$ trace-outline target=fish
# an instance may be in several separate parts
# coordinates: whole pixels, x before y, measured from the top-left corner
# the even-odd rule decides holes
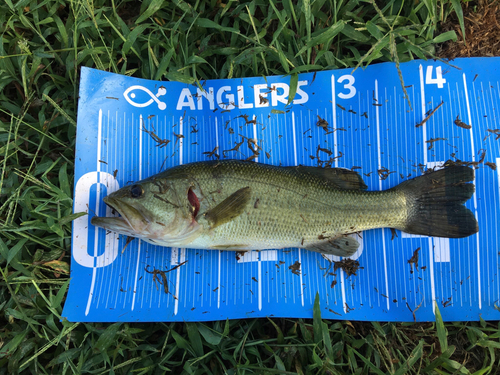
[[[378,228],[394,228],[408,233],[436,237],[461,238],[476,234],[479,229],[475,215],[464,204],[475,192],[473,168],[462,165],[453,165],[407,180],[392,188],[382,191],[369,191],[360,174],[349,169],[300,166],[285,167],[238,160],[213,160],[180,165],[120,189],[106,196],[103,201],[121,216],[115,217],[93,217],[90,224],[128,236],[136,237],[155,245],[184,248],[240,251],[291,248],[301,248],[321,253],[345,257],[353,256],[360,244],[351,234]]]

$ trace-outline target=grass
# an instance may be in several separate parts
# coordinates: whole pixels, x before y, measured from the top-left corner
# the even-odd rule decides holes
[[[313,320],[253,319],[205,323],[137,324],[83,324],[60,321],[69,275],[71,222],[77,216],[72,211],[72,197],[79,68],[85,66],[143,78],[196,83],[203,79],[289,74],[326,69],[363,67],[374,62],[393,61],[397,64],[417,58],[434,58],[437,43],[457,39],[454,31],[440,33],[439,25],[456,9],[462,30],[464,26],[459,0],[390,1],[382,2],[367,1],[285,0],[226,1],[206,0],[165,2],[161,0],[125,1],[5,0],[0,6],[0,216],[0,373],[82,374],[124,373],[249,374],[345,374],[406,374],[429,373],[444,374],[495,373],[499,365],[498,355],[500,330],[497,322],[443,323],[438,313],[435,323],[421,324],[363,323],[344,321],[323,321],[317,304]]]

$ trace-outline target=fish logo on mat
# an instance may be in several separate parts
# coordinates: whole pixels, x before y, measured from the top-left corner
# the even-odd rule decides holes
[[[158,89],[156,96],[147,88],[139,85],[135,85],[128,88],[123,94],[128,103],[135,107],[141,108],[146,107],[150,105],[155,101],[158,105],[159,110],[165,110],[167,106],[166,103],[159,100],[158,97],[166,95],[166,88],[162,86]],[[138,96],[142,94],[141,91],[149,95],[151,98],[147,101],[142,103],[138,103],[134,101]]]

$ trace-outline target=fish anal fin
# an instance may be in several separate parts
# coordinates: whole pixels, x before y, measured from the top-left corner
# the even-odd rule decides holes
[[[341,236],[317,242],[306,246],[306,249],[309,250],[325,254],[334,255],[344,257],[350,257],[356,252],[360,245],[358,241],[351,237],[345,236]]]
[[[227,244],[225,245],[215,245],[210,247],[210,249],[219,250],[226,250],[241,251],[242,249],[246,249],[250,246],[247,244]]]
[[[245,187],[238,190],[225,199],[215,207],[207,211],[204,215],[209,224],[211,229],[215,228],[228,222],[236,218],[243,213],[251,197],[251,191],[250,187]]]
[[[335,185],[339,188],[349,190],[363,190],[367,189],[367,185],[364,182],[360,174],[354,171],[348,169],[340,168],[326,168],[307,166],[299,166],[295,167],[288,167],[293,168],[298,172],[310,174],[326,180]]]

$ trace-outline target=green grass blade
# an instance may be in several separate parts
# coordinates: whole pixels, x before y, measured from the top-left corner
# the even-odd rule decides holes
[[[145,11],[140,13],[142,14],[137,18],[138,19],[134,22],[139,25],[141,23],[154,14],[160,9],[161,9],[164,4],[164,0],[150,0],[152,1],[147,1],[146,4],[149,3],[149,4]]]
[[[314,46],[328,42],[332,39],[339,33],[343,30],[345,23],[344,21],[339,21],[323,31],[318,35],[313,38],[307,42],[305,46],[301,48],[295,56],[296,57],[302,54],[307,50]]]
[[[101,333],[96,343],[94,344],[93,349],[94,352],[97,353],[106,351],[109,347],[116,344],[115,339],[118,331],[123,323],[118,322],[110,325]]]
[[[186,327],[188,335],[190,341],[194,351],[197,356],[202,357],[204,354],[203,344],[202,343],[199,329],[198,328],[195,323],[186,323]]]
[[[444,324],[437,302],[435,302],[435,308],[436,326],[437,334],[439,341],[440,346],[441,348],[441,352],[443,352],[447,351],[448,347],[448,333]]]
[[[463,37],[464,41],[464,44],[466,44],[465,35],[466,35],[465,30],[464,17],[463,12],[462,5],[460,0],[451,0],[452,7],[456,14],[459,22]]]
[[[321,317],[320,303],[319,298],[319,293],[317,292],[316,294],[314,303],[313,308],[313,323],[314,341],[317,345],[318,344],[322,341],[323,337],[323,332],[322,334],[323,329]]]

